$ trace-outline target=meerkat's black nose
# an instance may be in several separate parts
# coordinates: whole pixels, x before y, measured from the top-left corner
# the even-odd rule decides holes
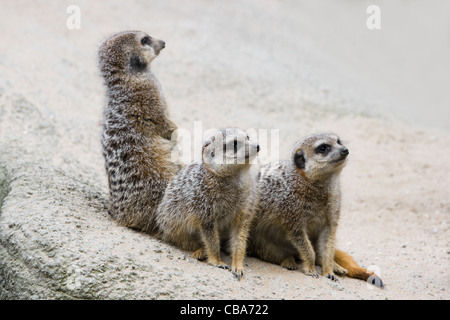
[[[340,151],[342,155],[348,155],[349,154],[349,150],[346,148],[342,148],[341,151]]]
[[[258,153],[260,150],[260,148],[259,143],[256,148],[257,150]]]
[[[163,41],[161,41],[161,47],[164,48],[165,48],[165,42]]]

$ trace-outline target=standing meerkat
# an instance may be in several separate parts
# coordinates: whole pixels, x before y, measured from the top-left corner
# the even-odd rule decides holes
[[[193,163],[181,169],[168,186],[157,213],[157,223],[161,238],[185,250],[195,251],[192,256],[200,260],[206,259],[209,264],[223,268],[228,268],[220,257],[221,244],[229,240],[229,249],[231,253],[232,263],[231,270],[238,279],[243,275],[243,266],[246,253],[247,240],[254,207],[254,192],[250,170],[250,162],[256,157],[259,147],[256,143],[252,142],[244,131],[232,128],[215,132],[204,141],[202,147],[202,159],[200,163]]]
[[[106,94],[107,100],[103,118],[102,145],[110,192],[109,214],[121,225],[151,233],[155,233],[154,216],[167,184],[180,168],[171,160],[171,152],[175,144],[171,139],[172,134],[176,128],[175,124],[169,119],[165,100],[160,84],[150,69],[150,64],[165,46],[164,41],[155,39],[141,31],[127,31],[110,36],[100,44],[98,52],[98,64],[107,90]]]
[[[310,135],[298,141],[294,146],[291,152],[291,159],[267,165],[261,169],[257,185],[259,202],[251,230],[249,252],[263,260],[280,265],[291,270],[297,269],[297,261],[301,259],[303,263],[304,272],[308,275],[315,277],[319,276],[315,268],[316,263],[322,267],[322,275],[337,282],[334,272],[367,279],[374,274],[358,266],[354,260],[346,253],[335,249],[335,238],[340,212],[341,193],[340,192],[339,175],[345,164],[349,151],[335,134],[329,133]],[[382,286],[381,280],[377,283]]]

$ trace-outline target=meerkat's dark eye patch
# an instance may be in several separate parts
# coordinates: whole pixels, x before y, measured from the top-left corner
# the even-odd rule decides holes
[[[306,161],[304,155],[301,151],[298,151],[294,156],[294,162],[296,166],[300,169],[305,169],[305,165]]]
[[[151,44],[151,40],[150,37],[147,36],[141,39],[141,44],[144,45],[149,45]]]
[[[340,140],[339,138],[337,141],[337,144],[342,145],[341,141]]]
[[[322,144],[318,146],[315,150],[316,153],[325,154],[323,155],[329,154],[327,153],[331,150],[331,146],[327,144]]]
[[[237,150],[237,146],[238,144],[237,139],[234,139],[234,151],[236,154]]]
[[[137,72],[141,72],[145,70],[147,67],[147,63],[144,58],[138,55],[135,55],[131,57],[130,62],[131,67],[133,71]]]

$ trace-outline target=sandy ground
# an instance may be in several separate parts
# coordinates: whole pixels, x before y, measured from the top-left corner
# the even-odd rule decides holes
[[[0,100],[0,139],[19,142],[25,157],[48,159],[46,164],[75,175],[89,175],[103,198],[107,199],[107,188],[100,143],[100,128],[104,91],[96,63],[97,45],[104,36],[121,30],[140,29],[166,42],[166,47],[153,64],[153,69],[162,84],[172,117],[179,127],[194,132],[194,121],[201,121],[203,129],[235,126],[245,129],[279,129],[279,157],[286,158],[292,144],[304,135],[323,130],[337,132],[350,151],[349,162],[342,175],[343,205],[338,237],[338,247],[350,253],[361,265],[374,268],[386,283],[386,289],[380,290],[353,279],[341,278],[337,285],[325,279],[316,280],[249,257],[245,276],[240,283],[233,281],[229,272],[204,265],[190,258],[189,254],[132,231],[118,227],[104,215],[98,215],[102,230],[111,229],[110,237],[122,237],[122,255],[135,253],[159,265],[158,275],[180,293],[174,298],[305,299],[449,299],[450,281],[448,274],[450,251],[449,241],[450,187],[450,102],[447,89],[450,79],[449,5],[438,1],[399,1],[394,5],[384,1],[371,1],[382,7],[382,30],[367,30],[365,22],[368,2],[292,1],[76,1],[2,1],[0,13]],[[47,123],[54,143],[35,143],[26,126],[21,127],[4,115],[12,113],[4,105],[18,95],[36,107],[36,114]],[[67,6],[77,4],[81,10],[81,30],[67,29]],[[224,287],[222,292],[212,279],[216,277]],[[21,113],[29,122],[35,114]],[[128,248],[124,239],[135,239]],[[29,211],[40,209],[38,201]],[[137,297],[166,298],[162,295]]]

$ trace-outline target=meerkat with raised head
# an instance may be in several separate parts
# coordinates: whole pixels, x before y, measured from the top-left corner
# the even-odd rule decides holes
[[[340,214],[340,207],[341,197],[339,179],[341,171],[345,165],[349,151],[335,134],[329,133],[322,133],[309,136],[299,140],[293,147],[290,160],[269,164],[261,168],[257,185],[259,203],[257,207],[251,230],[249,252],[263,260],[280,265],[291,270],[297,269],[297,261],[302,260],[304,271],[308,276],[319,277],[314,264],[321,265],[322,275],[333,280],[338,281],[334,273],[365,276],[369,277],[373,274],[359,267],[350,256],[343,252],[335,249],[335,236]]]
[[[110,192],[109,214],[121,225],[151,233],[155,232],[155,212],[169,181],[179,169],[178,164],[171,160],[171,156],[175,143],[171,139],[176,126],[169,118],[165,99],[160,84],[150,69],[150,64],[165,46],[164,41],[155,39],[141,31],[128,31],[115,34],[107,38],[100,44],[98,52],[98,64],[107,90],[106,94],[107,100],[103,116],[102,145]]]
[[[202,157],[201,162],[195,162],[184,167],[179,172],[169,184],[157,212],[157,225],[162,239],[184,250],[194,251],[193,256],[200,260],[206,259],[209,264],[223,268],[227,267],[220,257],[221,243],[227,242],[232,261],[231,270],[238,279],[242,276],[248,235],[253,213],[255,197],[254,186],[250,172],[251,163],[259,151],[259,145],[251,141],[246,133],[238,129],[230,128],[213,133],[204,140],[202,147]]]

